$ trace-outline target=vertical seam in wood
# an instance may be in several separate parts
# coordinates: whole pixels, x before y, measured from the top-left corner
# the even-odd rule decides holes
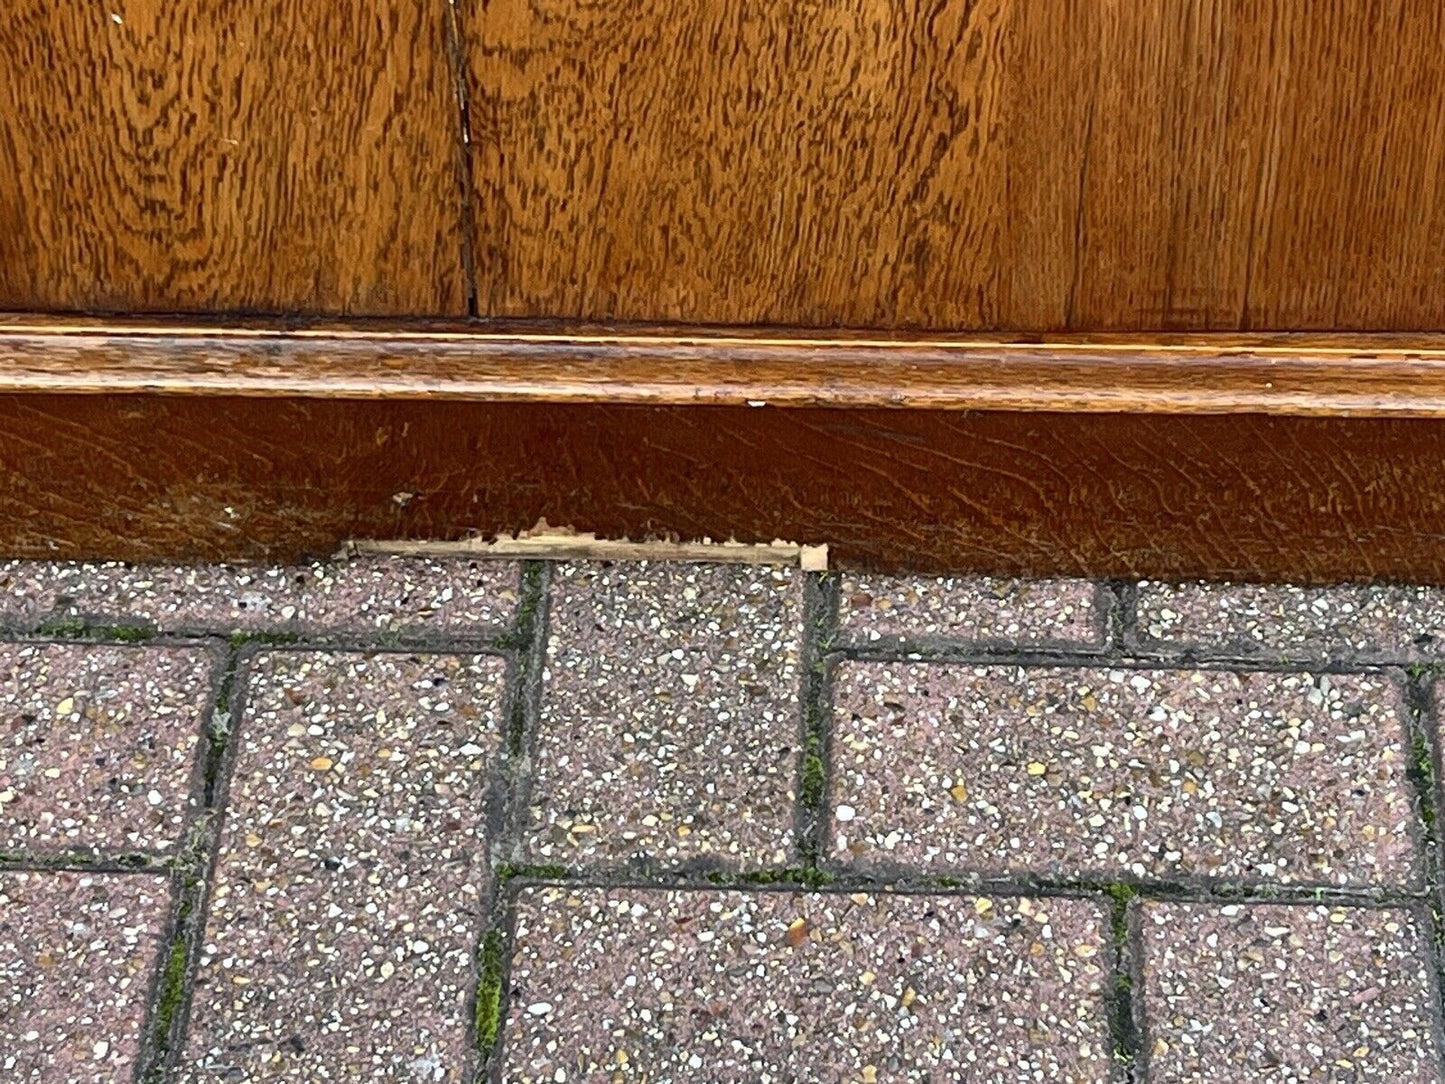
[[[456,140],[456,169],[460,203],[461,257],[466,284],[468,317],[475,318],[479,316],[478,289],[474,248],[475,224],[474,198],[475,194],[472,172],[469,101],[466,54],[462,41],[460,21],[456,0],[442,0],[445,6],[444,19],[448,60],[453,80],[457,113]]]

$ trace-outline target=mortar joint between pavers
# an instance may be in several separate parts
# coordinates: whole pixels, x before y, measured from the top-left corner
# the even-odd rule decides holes
[[[1140,642],[1138,623],[1138,582],[1133,580],[1108,580],[1096,583],[1096,591],[1102,611],[1101,620],[1103,637],[1102,650],[1114,654],[1123,654],[1137,649]]]
[[[1435,738],[1435,716],[1439,706],[1436,701],[1435,684],[1440,672],[1439,665],[1418,664],[1406,667],[1407,717],[1407,735],[1411,744],[1408,754],[1407,777],[1414,788],[1419,808],[1427,883],[1431,889],[1428,907],[1431,983],[1434,995],[1437,1045],[1441,1052],[1441,1072],[1445,1075],[1445,909],[1445,884],[1442,879],[1445,861],[1440,834],[1439,750]]]
[[[202,806],[188,826],[186,836],[173,868],[174,913],[170,938],[162,955],[136,1075],[141,1084],[162,1084],[178,1052],[185,1027],[190,988],[204,934],[208,883],[218,850],[226,771],[237,730],[236,722],[242,705],[245,664],[258,647],[253,641],[230,641],[203,726],[204,740],[200,753]]]
[[[952,875],[900,869],[878,874],[825,865],[778,866],[742,869],[684,867],[660,869],[646,865],[604,867],[503,861],[493,867],[499,885],[549,884],[596,888],[621,887],[664,890],[735,888],[740,890],[782,889],[877,893],[963,895],[996,895],[1166,901],[1211,904],[1277,904],[1303,906],[1324,905],[1375,909],[1419,906],[1425,899],[1423,892],[1374,887],[1353,888],[1336,886],[1142,880],[1078,877]]]
[[[32,635],[36,637],[86,642],[95,641],[122,643],[137,643],[149,641],[160,635],[160,630],[152,623],[93,622],[80,618],[65,620],[42,621],[33,627]]]
[[[177,858],[146,851],[138,851],[104,854],[89,850],[53,852],[0,849],[0,870],[15,872],[137,873],[168,874],[173,868]]]
[[[1400,660],[1362,660],[1279,658],[1197,654],[1189,651],[1175,654],[1115,654],[1103,649],[1052,648],[1033,646],[1016,648],[992,643],[915,642],[904,644],[840,644],[829,655],[835,661],[892,664],[946,664],[983,667],[1012,666],[1028,669],[1075,669],[1098,668],[1147,671],[1195,670],[1210,672],[1266,673],[1271,674],[1370,675],[1406,667]]]
[[[516,652],[517,663],[516,679],[512,690],[504,745],[511,757],[520,757],[524,752],[530,721],[529,693],[540,678],[540,673],[545,657],[549,605],[550,569],[544,562],[530,561],[524,563],[521,570],[519,595],[513,625],[506,639],[507,646]]]
[[[472,1023],[474,1046],[478,1059],[475,1084],[491,1081],[501,1084],[504,1031],[510,1004],[510,977],[515,939],[516,899],[518,889],[529,881],[525,874],[517,873],[507,877],[498,876],[494,884],[492,906],[487,927],[477,951],[477,983],[473,995]]]
[[[803,631],[801,656],[800,725],[802,733],[795,790],[794,826],[797,850],[804,866],[816,869],[823,847],[822,833],[826,827],[831,754],[831,710],[830,653],[838,634],[839,595],[837,578],[829,573],[805,573],[803,603]]]
[[[477,1062],[476,1082],[499,1077],[503,1025],[507,1011],[507,977],[510,972],[513,912],[510,901],[517,883],[567,874],[564,867],[532,865],[497,856],[517,853],[531,785],[531,747],[537,739],[550,610],[551,568],[548,562],[532,561],[522,563],[518,601],[512,627],[498,643],[510,652],[504,731],[498,754],[488,848],[493,877],[491,907],[475,952],[476,982],[472,991],[471,1036]]]
[[[1125,882],[1114,882],[1100,886],[1107,901],[1112,945],[1112,974],[1107,998],[1113,1058],[1120,1074],[1130,1084],[1138,1078],[1141,1008],[1138,1002],[1140,995],[1135,979],[1137,954],[1132,933],[1132,918],[1136,900],[1143,898],[1143,893],[1137,885]]]

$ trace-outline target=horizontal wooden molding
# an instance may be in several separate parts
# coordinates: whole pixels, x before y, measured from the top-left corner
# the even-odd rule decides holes
[[[139,320],[0,315],[0,394],[130,394],[335,399],[408,399],[445,401],[866,408],[1097,413],[1445,417],[1445,334],[1314,334],[1072,335],[1042,338],[725,328],[617,327],[547,323],[412,322],[304,323],[257,320]]]

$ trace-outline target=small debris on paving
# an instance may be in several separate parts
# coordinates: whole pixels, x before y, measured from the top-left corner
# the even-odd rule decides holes
[[[1057,877],[1236,879],[1258,884],[1315,884],[1385,888],[1418,887],[1420,863],[1404,721],[1409,709],[1398,676],[952,665],[925,663],[847,663],[835,675],[833,822],[828,845],[835,860],[848,864]]]
[[[1369,1082],[1441,1082],[1441,1054],[1430,969],[1428,926],[1415,911],[1390,908],[1150,902],[1142,906],[1144,1045],[1149,1080],[1235,1084],[1265,1079]]]
[[[282,1082],[780,1084],[791,1080],[1241,1084],[1245,1081],[1442,1084],[1438,850],[1445,669],[1435,664],[1444,595],[1417,588],[1202,587],[831,574],[743,565],[370,558],[286,568],[0,563],[0,829],[0,1079],[4,1084]]]
[[[1111,982],[1108,919],[1101,904],[1081,899],[622,889],[551,887],[525,890],[518,901],[502,1077],[517,1084],[562,1080],[736,1081],[761,1080],[1030,1082],[1038,1080],[1109,1081],[1112,1055],[1106,989]]]
[[[791,863],[794,785],[800,739],[802,575],[782,568],[657,564],[563,565],[555,571],[526,855],[535,861],[602,865],[640,857],[672,864],[703,857],[745,867]]]
[[[0,1078],[10,1084],[81,1082],[125,1084],[135,1079],[149,1001],[164,938],[170,902],[168,877],[154,875],[0,871]]]
[[[1273,585],[1141,583],[1138,594],[1140,640],[1145,647],[1198,648],[1226,655],[1249,656],[1275,655],[1308,659],[1383,659],[1400,662],[1445,660],[1445,590],[1418,586],[1366,585],[1324,588]]]
[[[1046,646],[1066,647],[1097,646],[1103,643],[1106,590],[1086,580],[1011,580],[988,578],[926,577],[892,577],[844,574],[839,583],[839,627],[841,635],[868,643],[894,638],[920,642],[948,641],[1031,647]]]
[[[288,566],[249,564],[203,566],[156,566],[98,563],[0,562],[0,623],[28,625],[86,619],[102,624],[145,624],[164,630],[224,629],[239,631],[321,631],[363,633],[483,633],[507,626],[519,595],[519,566],[515,562],[394,557],[359,557],[353,559]]]
[[[213,685],[216,655],[205,648],[138,647],[103,644],[0,643],[0,851],[38,857],[79,850],[110,858],[137,851],[168,852],[178,846],[195,805],[196,759]]]
[[[273,1081],[456,1080],[469,1061],[467,1022],[488,883],[483,827],[488,784],[501,734],[504,660],[487,656],[272,652],[259,656],[252,671],[198,969],[181,1080],[258,1079]]]

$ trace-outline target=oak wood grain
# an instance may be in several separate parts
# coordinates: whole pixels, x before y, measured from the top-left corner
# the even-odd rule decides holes
[[[1445,425],[1432,420],[1098,415],[1031,413],[688,407],[41,394],[0,396],[0,555],[166,560],[328,555],[347,538],[451,538],[526,530],[541,519],[610,537],[826,542],[838,566],[1041,575],[1268,578],[1312,582],[1354,579],[1445,580]]]
[[[819,325],[989,327],[999,323],[1000,226],[1005,196],[1002,99],[1008,0],[765,0],[759,3],[655,0],[474,0],[463,8],[469,44],[480,310],[483,314]]]
[[[1399,0],[1373,5],[1256,3],[1245,0],[1179,0],[1158,4],[1098,6],[1094,41],[1054,53],[1045,86],[1095,85],[1084,152],[1071,326],[1096,329],[1400,329],[1440,327],[1445,317],[1445,201],[1437,192],[1445,161],[1445,53],[1445,8],[1431,0]]]
[[[1086,0],[875,0],[664,3],[660,0],[464,0],[462,23],[469,55],[480,306],[484,315],[969,330],[1424,330],[1445,328],[1445,66],[1445,8],[1435,0],[1393,0],[1372,4],[1176,0],[1145,5]]]
[[[1091,39],[1070,37],[1077,48],[1056,51],[1038,77],[1063,95],[1082,82],[1090,97],[1086,137],[1078,146],[1078,201],[1068,324],[1080,328],[1213,329],[1245,326],[1253,228],[1261,199],[1261,178],[1269,175],[1279,148],[1279,100],[1273,81],[1287,76],[1277,53],[1280,36],[1311,15],[1297,5],[1226,0],[1177,1],[1134,5],[1094,5]],[[1051,150],[1039,145],[1031,151],[1047,158]]]
[[[265,398],[428,399],[498,402],[692,404],[798,407],[1106,412],[1149,414],[1260,413],[1278,415],[1445,417],[1445,335],[1325,334],[1060,335],[1038,340],[941,335],[811,334],[794,329],[630,328],[524,322],[493,326],[461,322],[251,322],[246,326],[189,321],[0,317],[0,392],[141,393],[187,396],[234,395]]]
[[[1288,13],[1287,20],[1276,14],[1277,57],[1268,89],[1273,110],[1272,157],[1259,181],[1258,211],[1252,227],[1248,302],[1244,328],[1406,329],[1445,326],[1445,54],[1445,6],[1431,0],[1392,0],[1368,4],[1262,5]]]
[[[18,0],[7,5],[0,40],[0,306],[41,310],[322,312],[341,314],[466,313],[467,305],[459,166],[459,117],[445,34],[445,0],[310,3],[299,0],[119,0],[82,4]]]

